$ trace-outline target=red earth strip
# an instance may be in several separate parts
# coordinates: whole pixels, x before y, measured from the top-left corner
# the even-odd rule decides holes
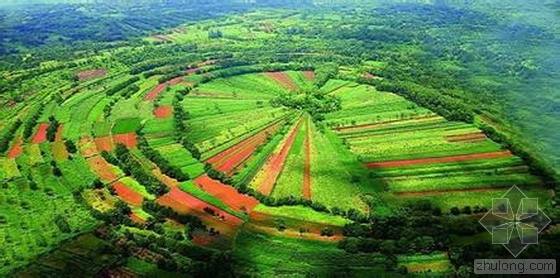
[[[304,71],[304,75],[309,81],[313,81],[315,78],[315,72],[313,71]]]
[[[146,101],[150,101],[154,100],[157,96],[167,88],[167,86],[171,85],[171,86],[180,84],[183,80],[183,79],[182,75],[181,77],[177,77],[165,83],[158,84],[153,90],[144,97],[145,102]]]
[[[119,197],[124,201],[135,206],[140,206],[142,203],[144,198],[141,194],[131,189],[125,184],[119,181],[113,183],[113,188]]]
[[[279,153],[272,154],[266,163],[262,170],[265,176],[258,186],[258,190],[263,194],[267,195],[271,194],[272,190],[274,189],[274,185],[281,171],[290,151],[296,136],[298,132],[303,121],[302,117],[290,133],[281,150]]]
[[[298,86],[283,72],[266,72],[265,75],[283,86],[288,89],[292,91],[298,90]]]
[[[123,134],[113,135],[113,140],[114,144],[119,144],[117,143],[123,144],[128,148],[132,148],[136,146],[137,144],[137,138],[135,133],[125,133],[127,134]]]
[[[106,136],[97,138],[94,139],[97,149],[99,152],[106,151],[108,152],[113,150],[114,148],[114,146],[112,140],[110,136]]]
[[[442,157],[426,158],[420,159],[400,160],[396,161],[376,162],[365,163],[366,168],[378,168],[395,167],[420,164],[441,163],[453,162],[466,161],[488,159],[512,156],[512,153],[509,151],[501,151],[503,152],[483,153],[461,155]]]
[[[309,121],[310,120],[307,120],[306,127],[307,131],[305,143],[305,160],[304,164],[303,187],[303,197],[307,199],[311,199],[311,185],[310,170],[311,148],[311,141],[310,143],[311,137],[310,133],[311,131]]]
[[[105,182],[111,182],[118,179],[119,177],[118,175],[113,172],[112,173],[112,169],[111,165],[100,156],[95,156],[87,159],[87,163],[91,169],[95,172],[100,179]]]
[[[130,219],[137,223],[141,224],[145,224],[146,222],[145,220],[139,217],[136,213],[132,213],[130,216]]]
[[[160,106],[154,110],[154,116],[157,118],[166,118],[171,116],[173,112],[173,107],[171,106]]]
[[[208,159],[206,162],[212,164],[217,168],[221,168],[220,172],[223,171],[230,170],[241,162],[235,160],[231,163],[232,157],[235,159],[243,158],[243,155],[236,155],[248,148],[254,150],[259,145],[266,140],[267,134],[272,134],[276,132],[280,126],[280,122],[275,122],[256,133],[247,138],[224,151]]]
[[[445,139],[449,142],[455,143],[456,142],[477,142],[482,141],[486,139],[486,135],[484,133],[480,132],[474,132],[476,133],[472,133],[456,135],[445,136]]]
[[[208,193],[214,196],[219,199],[234,210],[241,212],[250,212],[260,203],[255,199],[247,195],[240,194],[235,188],[231,187],[211,178],[205,174],[195,179],[194,182],[195,184]]]
[[[9,159],[15,158],[22,154],[22,141],[21,137],[17,139],[12,147],[7,154],[7,158],[11,158]]]
[[[46,132],[49,126],[49,124],[43,123],[41,124],[40,124],[36,133],[32,141],[32,143],[36,144],[45,142],[47,138],[46,137]]]
[[[94,141],[95,140],[90,137],[85,137],[80,139],[78,144],[80,151],[81,154],[86,158],[99,154],[96,145]]]
[[[264,130],[276,125],[281,122],[285,121],[286,117],[282,117],[282,118],[276,120],[272,122],[267,124],[266,126],[261,129]],[[206,152],[210,152],[218,148],[231,142],[236,140],[238,138],[232,138],[222,143],[221,145],[215,146],[207,150],[206,151]],[[237,143],[233,146],[227,149],[226,151],[242,143],[252,137],[256,136],[258,134],[254,134],[252,135],[251,135],[245,139]],[[213,159],[219,155],[222,155],[223,151],[206,160],[207,163],[209,159]],[[247,132],[245,133],[238,136],[238,137],[242,137],[251,132]]]
[[[221,209],[207,203],[183,191],[175,187],[171,188],[169,192],[163,196],[157,199],[157,203],[158,203],[164,206],[167,206],[178,212],[183,213],[192,213],[206,219],[210,219],[213,221],[217,220],[213,218],[205,212],[204,213],[204,208],[209,208],[213,210],[217,213],[224,216],[227,223],[236,226],[240,226],[243,222],[243,220]]]
[[[91,70],[88,70],[79,72],[75,75],[78,77],[79,81],[85,81],[101,77],[105,76],[107,74],[107,70],[105,69],[95,69]]]

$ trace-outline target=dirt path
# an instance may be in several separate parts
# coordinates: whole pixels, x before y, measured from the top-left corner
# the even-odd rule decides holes
[[[310,136],[311,130],[309,120],[310,119],[307,119],[306,126],[307,131],[305,143],[305,161],[304,165],[303,186],[303,197],[307,199],[311,199],[311,183],[310,170],[311,148],[311,134]]]
[[[365,163],[366,168],[380,168],[395,167],[413,165],[421,164],[440,163],[454,162],[465,161],[477,160],[488,159],[512,156],[512,153],[509,151],[501,151],[503,152],[484,153],[450,156],[444,157],[424,158],[420,159],[400,160],[395,161],[375,162]]]

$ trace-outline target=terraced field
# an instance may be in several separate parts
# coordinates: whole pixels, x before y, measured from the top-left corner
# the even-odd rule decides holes
[[[95,228],[99,223],[88,212],[109,213],[120,207],[130,208],[125,225],[147,228],[157,218],[164,230],[183,233],[185,228],[176,222],[189,215],[198,218],[205,229],[186,227],[192,244],[221,250],[237,246],[252,250],[243,243],[268,244],[282,237],[284,243],[267,247],[271,253],[281,248],[298,246],[299,254],[311,258],[317,251],[310,247],[311,242],[320,242],[318,249],[332,250],[335,243],[344,239],[344,226],[353,222],[347,217],[380,214],[409,200],[428,200],[445,213],[456,207],[488,207],[490,198],[500,196],[504,190],[514,184],[521,186],[530,197],[550,198],[540,178],[532,174],[525,162],[503,146],[491,140],[473,124],[450,121],[393,93],[378,91],[375,87],[332,78],[318,87],[314,71],[270,71],[195,82],[201,75],[191,68],[178,77],[161,82],[153,78],[140,78],[136,82],[139,88],[119,97],[105,97],[99,94],[101,87],[94,87],[80,94],[69,95],[63,102],[45,110],[29,136],[18,129],[5,156],[1,158],[0,176],[3,182],[1,211],[5,212],[0,227],[10,251],[3,253],[3,263],[31,258],[64,240],[78,235],[77,226]],[[444,254],[399,258],[398,263],[413,272],[427,270],[448,271],[450,266]],[[279,271],[273,266],[282,258],[264,259],[264,253],[255,252],[251,259],[241,262],[241,266],[251,270],[251,263],[259,262],[265,271]],[[362,265],[364,259],[385,260],[377,254],[352,255],[336,250],[336,258],[352,260],[349,265]],[[396,203],[376,206],[372,201],[376,198],[393,198]],[[328,112],[316,113],[323,101],[331,101]],[[116,78],[107,85],[116,86],[131,76]],[[34,215],[28,219],[17,219],[16,214]],[[198,61],[198,65],[212,65],[216,61]],[[164,218],[153,210],[159,209],[167,213]],[[47,200],[52,207],[38,205]],[[323,257],[316,257],[313,262],[319,264]],[[290,267],[285,273],[296,271]]]

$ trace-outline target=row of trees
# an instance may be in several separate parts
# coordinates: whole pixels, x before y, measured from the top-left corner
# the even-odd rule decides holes
[[[200,159],[201,153],[199,149],[195,145],[192,141],[190,141],[186,135],[188,131],[188,129],[184,122],[190,118],[190,114],[186,111],[184,109],[181,102],[188,93],[193,89],[189,87],[185,89],[178,91],[173,101],[173,121],[175,133],[176,138],[178,142],[182,144],[184,148],[188,150],[195,159]]]
[[[111,96],[119,92],[132,85],[141,79],[137,76],[134,76],[106,90],[105,92],[107,96]],[[138,87],[134,88],[133,86],[132,89],[127,90],[127,96],[133,89],[137,89],[134,92],[138,91]]]
[[[53,116],[50,116],[49,119],[49,123],[50,123],[46,131],[46,137],[49,142],[54,142],[56,139],[56,134],[60,126],[60,124],[57,119]]]
[[[17,131],[22,124],[22,120],[18,119],[15,121],[6,129],[5,130],[4,134],[2,134],[0,141],[0,153],[4,153],[8,150],[10,146],[10,142],[14,139]]]
[[[30,138],[32,136],[34,128],[37,126],[39,118],[40,118],[43,113],[45,105],[44,104],[40,104],[36,109],[26,120],[24,124],[23,138],[26,139]]]
[[[137,138],[137,142],[138,142],[137,146],[145,156],[156,164],[161,170],[165,174],[181,182],[186,181],[190,179],[189,175],[183,172],[180,167],[174,165],[164,158],[159,152],[155,150],[149,145],[147,140],[141,134]]]
[[[122,169],[125,174],[133,177],[141,184],[145,187],[148,192],[157,196],[161,196],[168,192],[168,187],[156,178],[149,174],[137,160],[133,156],[127,148],[122,144],[117,144],[116,146],[115,153],[116,157],[114,157],[106,151],[101,152],[102,157],[110,163],[118,166]]]

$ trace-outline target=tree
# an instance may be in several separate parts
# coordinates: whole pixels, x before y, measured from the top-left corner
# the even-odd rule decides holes
[[[459,209],[460,208],[454,207],[452,207],[451,210],[451,214],[455,215],[459,215],[461,213]]]

